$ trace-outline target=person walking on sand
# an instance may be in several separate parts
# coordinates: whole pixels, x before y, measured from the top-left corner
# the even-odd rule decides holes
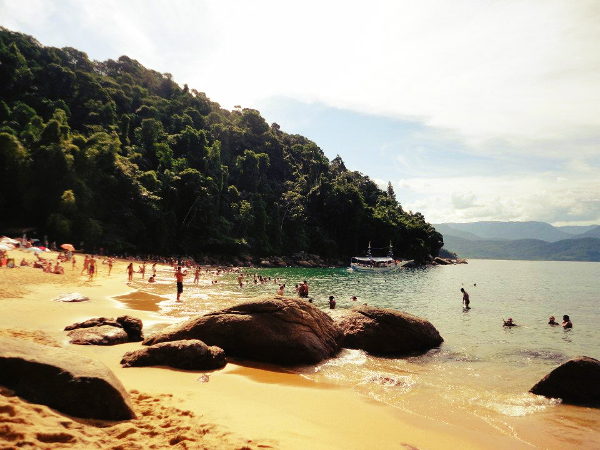
[[[466,309],[470,309],[469,305],[470,303],[469,294],[463,289],[465,288],[462,288],[460,289],[463,294],[463,300],[464,308]]]
[[[194,284],[198,284],[200,275],[200,268],[198,265],[195,269],[195,277],[193,282]]]
[[[92,256],[89,260],[89,268],[88,266],[89,280],[91,281],[93,278],[95,274],[96,270],[96,259],[93,257]]]
[[[240,274],[237,278],[238,283],[241,289],[243,286],[243,274]]]
[[[187,274],[187,269],[183,272],[182,273],[181,266],[178,266],[176,273],[175,271],[175,276],[177,283],[177,301],[180,301],[180,297],[183,291],[183,278],[188,275]]]
[[[126,270],[128,274],[128,282],[131,282],[133,278],[134,269],[133,267],[133,263],[130,263],[127,268]]]
[[[73,255],[72,258],[72,270],[74,270],[75,269],[76,261],[75,255]]]
[[[80,274],[81,275],[86,271],[88,271],[89,265],[89,257],[90,256],[86,255],[83,264],[83,266],[82,270]]]

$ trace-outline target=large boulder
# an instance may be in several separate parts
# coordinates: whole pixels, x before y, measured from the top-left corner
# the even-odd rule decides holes
[[[166,342],[143,348],[132,352],[127,352],[123,357],[120,363],[125,367],[158,366],[165,366],[187,370],[211,370],[221,368],[226,365],[225,354],[222,348],[214,346],[208,346],[203,342],[199,340],[182,340],[178,341]]]
[[[303,300],[292,298],[270,298],[260,299],[194,318],[182,323],[167,327],[157,334],[145,340],[143,345],[150,345],[162,342],[186,339],[200,339],[208,345],[214,345],[223,349],[227,355],[258,361],[288,366],[297,365],[314,364],[330,357],[339,350],[342,334],[329,315]]]
[[[342,344],[344,348],[361,349],[373,354],[386,355],[405,354],[415,352],[422,352],[439,346],[443,340],[438,331],[429,321],[403,312],[363,305],[356,307],[340,316],[337,323],[344,335]]]
[[[31,402],[46,405],[61,412],[75,417],[116,421],[136,418],[126,390],[110,369],[100,362],[92,360],[67,349],[46,346],[24,340],[7,337],[0,337],[0,384],[14,391],[19,396]]]
[[[69,343],[81,345],[114,345],[129,342],[135,342],[143,340],[142,329],[143,325],[141,320],[130,316],[121,316],[116,319],[100,317],[91,319],[65,327],[65,331],[69,331],[68,335],[71,339]]]
[[[541,395],[551,398],[560,398],[565,403],[600,407],[600,361],[589,357],[582,356],[569,360],[552,371],[531,388],[530,392],[537,395]]]

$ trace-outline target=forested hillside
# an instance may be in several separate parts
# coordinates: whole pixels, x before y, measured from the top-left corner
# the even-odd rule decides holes
[[[237,108],[230,112],[189,86],[180,87],[170,74],[153,71],[126,56],[104,62],[90,61],[86,54],[73,48],[47,48],[31,37],[0,28],[0,230],[30,226],[58,241],[85,242],[86,248],[103,247],[112,252],[135,251],[163,254],[228,254],[281,255],[304,251],[327,257],[343,257],[363,251],[371,240],[374,246],[383,246],[392,241],[397,255],[420,259],[429,254],[436,257],[443,244],[442,238],[420,213],[404,212],[390,185],[384,192],[367,176],[347,169],[339,156],[330,162],[319,147],[305,137],[284,132],[276,123],[269,125],[256,110]]]

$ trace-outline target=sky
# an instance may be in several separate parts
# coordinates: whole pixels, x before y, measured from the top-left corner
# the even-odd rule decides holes
[[[202,92],[228,110],[237,105],[258,110],[269,123],[277,122],[285,132],[307,136],[316,143],[330,160],[341,155],[348,169],[360,171],[385,188],[390,181],[404,210],[420,211],[429,222],[518,221],[544,221],[558,226],[600,224],[600,28],[600,1],[502,0],[374,0],[366,1],[196,0],[0,0],[0,26],[34,36],[43,46],[74,47],[98,62],[126,55],[150,69],[173,75],[174,81]]]

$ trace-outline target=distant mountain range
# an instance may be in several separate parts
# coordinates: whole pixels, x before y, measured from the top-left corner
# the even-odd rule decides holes
[[[555,227],[545,222],[474,222],[472,223],[450,223],[434,224],[435,229],[444,236],[444,248],[465,258],[498,259],[544,260],[575,261],[600,261],[600,225]]]

